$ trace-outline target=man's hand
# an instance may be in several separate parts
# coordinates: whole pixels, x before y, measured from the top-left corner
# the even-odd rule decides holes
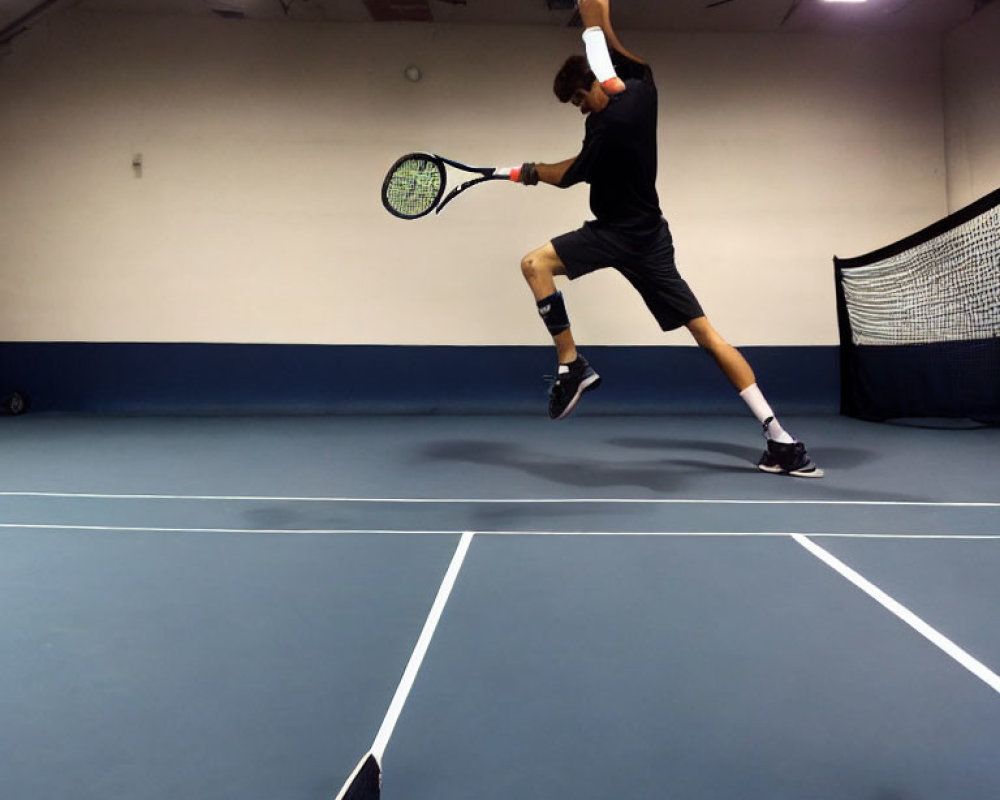
[[[533,186],[538,184],[539,180],[539,175],[536,164],[531,162],[525,162],[520,169],[518,180],[521,184]]]
[[[526,162],[519,167],[511,167],[504,170],[504,174],[508,175],[510,180],[526,185],[533,186],[541,182],[557,186],[561,183],[563,177],[576,159],[572,158],[555,164],[549,164]]]
[[[626,49],[614,33],[611,23],[610,16],[609,0],[577,0],[578,8],[583,25],[585,29],[595,27],[600,28],[604,33],[611,48],[631,60],[641,64],[646,62]]]
[[[604,27],[610,18],[609,6],[607,0],[578,0],[577,4],[581,19],[585,27]]]

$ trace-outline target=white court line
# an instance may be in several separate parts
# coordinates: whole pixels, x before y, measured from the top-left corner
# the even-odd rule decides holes
[[[450,594],[455,583],[474,534],[466,531],[462,535],[430,611],[381,725],[372,745],[371,751],[381,762],[386,747],[407,699]]]
[[[804,534],[786,531],[734,531],[730,532],[706,531],[591,531],[515,530],[500,530],[476,530],[477,535],[490,536],[577,537],[637,537],[764,538],[793,537],[799,535],[821,538],[928,540],[1000,540],[1000,534],[914,534],[815,532]],[[111,532],[168,533],[265,534],[271,535],[290,534],[338,535],[355,534],[392,535],[460,535],[465,531],[450,529],[390,529],[326,528],[310,529],[175,527],[129,526],[110,526],[60,523],[22,523],[0,522],[0,529],[55,530]]]
[[[378,783],[381,787],[381,764],[384,759],[384,753],[408,696],[453,587],[475,533],[466,531],[462,535],[414,648],[382,722],[369,751],[362,758],[336,796],[335,800],[343,800],[349,794],[360,797],[361,791],[352,790],[355,779],[372,757],[378,766]]]
[[[795,534],[791,537],[799,544],[895,615],[1000,694],[1000,677],[987,667],[919,617],[837,558],[801,534]]]
[[[641,498],[418,498],[322,496],[195,495],[175,494],[128,494],[30,491],[0,491],[0,497],[26,497],[78,499],[137,500],[156,500],[317,503],[426,504],[578,504],[731,505],[785,505],[917,507],[970,508],[1000,508],[1000,501],[894,501],[862,500],[776,499]]]

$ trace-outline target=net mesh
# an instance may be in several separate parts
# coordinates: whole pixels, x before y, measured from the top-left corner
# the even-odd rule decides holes
[[[383,190],[384,200],[393,211],[402,216],[412,217],[422,215],[434,207],[440,196],[443,186],[443,176],[441,168],[436,162],[426,158],[412,157],[399,162],[387,178]]]
[[[857,345],[899,345],[987,339],[1000,336],[1000,208],[994,208],[921,244],[868,265],[843,271],[842,282],[853,343]]]
[[[849,415],[872,420],[908,417],[962,417],[991,422],[1000,419],[1000,189],[946,218],[902,240],[865,256],[849,259],[835,259],[841,363],[841,412]]]

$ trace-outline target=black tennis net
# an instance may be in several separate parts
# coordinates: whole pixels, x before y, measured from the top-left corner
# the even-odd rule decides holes
[[[854,259],[834,258],[840,335],[841,369],[841,413],[868,420],[941,417],[974,419],[989,422],[1000,422],[1000,188],[975,203],[898,242]]]

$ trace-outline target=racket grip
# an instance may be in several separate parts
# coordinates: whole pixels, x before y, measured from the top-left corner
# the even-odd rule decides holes
[[[509,180],[527,185],[534,185],[538,183],[538,177],[536,168],[534,163],[527,162],[519,166],[504,168],[498,168],[495,174],[500,175],[505,175]]]

